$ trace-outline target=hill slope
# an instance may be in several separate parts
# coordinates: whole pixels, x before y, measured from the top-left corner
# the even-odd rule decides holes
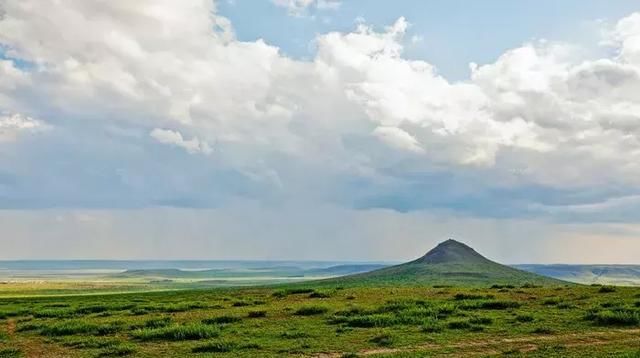
[[[526,283],[538,285],[561,285],[567,283],[562,281],[519,270],[508,266],[502,265],[487,259],[468,246],[455,240],[448,240],[441,243],[422,257],[410,262],[369,272],[342,277],[325,281],[325,282],[359,284],[400,284],[408,285],[413,284],[436,285],[521,285]]]

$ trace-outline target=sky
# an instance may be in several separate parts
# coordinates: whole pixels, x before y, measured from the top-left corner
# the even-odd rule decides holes
[[[439,242],[451,237],[466,242],[491,258],[508,263],[640,263],[640,7],[636,1],[479,1],[247,0],[108,0],[0,0],[0,259],[190,259],[403,260],[418,257]]]

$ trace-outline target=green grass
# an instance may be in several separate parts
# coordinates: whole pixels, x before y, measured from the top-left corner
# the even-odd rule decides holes
[[[544,357],[548,355],[560,357],[633,357],[640,349],[636,331],[640,328],[640,288],[617,287],[611,292],[600,293],[602,286],[565,286],[507,287],[502,283],[463,287],[453,285],[369,286],[342,284],[328,287],[323,281],[318,287],[298,286],[157,292],[114,295],[17,298],[0,298],[0,311],[9,313],[0,322],[0,351],[32,357],[34,352],[53,352],[52,356],[90,357],[140,356],[145,357],[167,356],[171,357],[198,356],[235,357],[254,356],[265,357],[330,355],[387,357],[494,355]],[[598,345],[585,344],[597,340]],[[249,305],[235,305],[238,301]]]
[[[16,348],[6,348],[4,349],[0,349],[0,358],[16,358],[23,357],[22,351]]]
[[[144,328],[136,330],[132,334],[133,337],[142,341],[162,340],[173,341],[196,340],[217,337],[220,335],[219,329],[210,325],[202,324],[192,323],[187,325],[171,326],[159,328]]]
[[[75,320],[71,321],[65,321],[42,327],[40,331],[41,334],[47,336],[63,336],[80,334],[91,335],[103,335],[116,332],[122,328],[118,323],[98,324],[89,323],[79,320]]]

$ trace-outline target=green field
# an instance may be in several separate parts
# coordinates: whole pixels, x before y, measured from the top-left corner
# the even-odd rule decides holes
[[[290,356],[313,357],[417,357],[432,356],[455,357],[481,356],[582,357],[640,357],[640,288],[574,284],[522,271],[488,260],[471,248],[449,239],[414,261],[367,272],[303,283],[257,287],[218,288],[202,287],[199,281],[170,282],[159,285],[139,281],[138,275],[146,276],[149,272],[137,272],[121,275],[121,281],[90,282],[10,283],[0,289],[0,357],[103,357],[126,356],[151,357],[217,356],[224,357],[273,357]],[[173,276],[185,276],[182,272],[169,271]]]
[[[93,357],[130,356],[151,357],[216,356],[227,357],[242,356],[279,357],[284,355],[327,357],[502,356],[579,357],[592,356],[637,357],[640,353],[640,288],[599,286],[517,287],[506,285],[479,288],[409,286],[403,287],[321,286],[308,284],[270,288],[244,288],[135,293],[104,295],[4,298],[0,299],[0,357]]]

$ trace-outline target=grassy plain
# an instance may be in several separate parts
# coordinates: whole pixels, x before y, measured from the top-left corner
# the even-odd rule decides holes
[[[19,295],[0,297],[0,357],[105,357],[124,356],[147,357],[219,357],[279,357],[283,356],[342,357],[509,356],[554,357],[640,357],[640,289],[627,287],[587,286],[531,287],[502,285],[478,287],[388,286],[335,286],[308,283],[303,285],[257,288],[227,288],[160,292],[104,294],[98,289],[64,291],[64,287],[56,287],[53,292],[91,293],[87,295],[42,296],[35,290],[22,290]],[[47,294],[52,289],[40,286]]]

